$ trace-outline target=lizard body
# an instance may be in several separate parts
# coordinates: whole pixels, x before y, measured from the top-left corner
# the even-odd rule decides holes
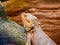
[[[21,17],[22,17],[23,23],[25,28],[29,28],[30,32],[28,32],[31,35],[31,39],[30,40],[32,40],[33,43],[33,45],[56,45],[56,43],[51,38],[49,38],[49,36],[47,36],[47,34],[46,35],[40,26],[40,25],[39,25],[40,23],[39,23],[38,18],[29,13],[23,13]],[[33,33],[30,33],[33,30],[34,31]],[[27,23],[30,25],[27,25]],[[26,29],[27,31],[28,29]],[[33,26],[33,29],[32,29]],[[27,21],[27,20],[29,20]],[[26,22],[24,23],[24,22]],[[26,24],[25,23],[26,23]],[[29,36],[29,35],[28,35]]]

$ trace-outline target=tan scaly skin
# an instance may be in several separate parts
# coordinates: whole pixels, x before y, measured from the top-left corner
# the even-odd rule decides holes
[[[37,18],[38,17],[36,17],[29,13],[22,13],[21,15],[24,26],[26,28],[27,32],[28,40],[27,39],[27,44],[29,44],[30,42],[30,45],[31,45],[31,41],[33,42],[33,45],[56,45],[56,43],[51,39],[47,36],[41,28],[39,24],[40,24]],[[32,27],[33,27],[33,28],[32,29]],[[33,33],[32,34],[32,32],[33,32]]]
[[[25,45],[32,45],[31,42],[31,40],[33,44],[34,43],[33,36],[33,34],[35,30],[32,29],[34,29],[34,17],[33,20],[31,20],[26,16],[30,14],[31,15],[30,13],[22,13],[21,16],[23,23],[24,27],[26,28],[28,40],[27,38],[27,44]],[[40,24],[38,20],[37,21],[37,23]],[[36,20],[37,18],[35,16],[35,18]]]

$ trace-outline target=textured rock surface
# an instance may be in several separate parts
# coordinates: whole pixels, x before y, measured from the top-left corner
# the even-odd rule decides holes
[[[24,11],[25,12],[29,12],[33,14],[38,17],[39,20],[42,28],[48,36],[52,38],[58,45],[60,45],[60,4],[51,4],[53,5],[49,4],[39,4],[31,5],[30,3],[28,7],[27,5],[27,10],[23,10],[21,11],[19,10],[15,11],[11,10],[10,12],[7,12],[9,18],[18,23],[22,25],[22,22],[20,17],[20,13]],[[34,9],[31,8],[34,7]],[[34,11],[31,11],[32,10]],[[11,12],[12,11],[14,12]]]

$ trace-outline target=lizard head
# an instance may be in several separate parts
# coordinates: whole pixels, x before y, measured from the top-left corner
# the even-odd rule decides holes
[[[34,26],[34,22],[37,21],[37,17],[36,17],[30,13],[22,13],[21,15],[23,23],[23,24],[27,31],[28,29],[28,31],[31,30]]]

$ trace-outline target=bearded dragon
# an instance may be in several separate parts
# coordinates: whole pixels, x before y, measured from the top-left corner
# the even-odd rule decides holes
[[[27,13],[22,13],[21,15],[24,27],[26,28],[27,34],[30,34],[28,36],[29,38],[27,39],[33,42],[33,45],[56,45],[56,44],[51,38],[50,39],[48,35],[44,33],[44,32],[40,26],[40,24],[37,17],[32,15],[33,14]],[[32,32],[33,32],[33,33],[32,34]],[[30,42],[29,41],[29,43],[30,43]]]

